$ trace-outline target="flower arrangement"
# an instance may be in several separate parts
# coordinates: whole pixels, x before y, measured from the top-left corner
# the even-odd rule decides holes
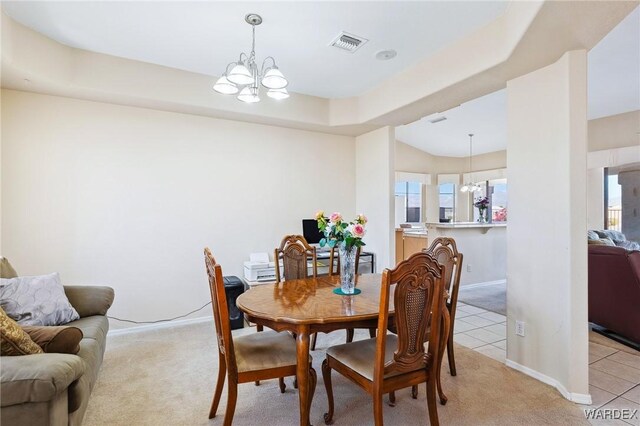
[[[474,203],[474,206],[480,210],[484,210],[488,208],[489,204],[489,200],[488,197],[481,197],[477,199],[476,199]]]
[[[321,239],[319,243],[321,247],[328,246],[332,248],[342,243],[346,249],[349,250],[354,247],[361,247],[366,244],[362,240],[366,233],[365,226],[367,222],[367,218],[363,214],[359,214],[352,222],[345,222],[342,216],[339,212],[335,212],[326,218],[324,211],[319,211],[315,217],[317,221],[319,230],[323,233],[325,237]]]
[[[480,197],[475,200],[475,201],[473,205],[479,210],[479,215],[478,222],[482,223],[486,223],[487,221],[487,211],[490,203],[488,197]]]

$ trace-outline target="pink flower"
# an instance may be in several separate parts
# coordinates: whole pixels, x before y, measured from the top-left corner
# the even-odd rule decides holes
[[[363,225],[361,224],[355,224],[352,229],[352,233],[354,237],[360,238],[364,237],[365,233],[365,229]]]
[[[335,223],[339,221],[342,221],[342,217],[340,213],[339,212],[335,212],[331,214],[330,219],[331,222]]]

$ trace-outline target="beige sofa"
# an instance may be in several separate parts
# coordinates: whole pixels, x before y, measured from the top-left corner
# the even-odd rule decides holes
[[[79,313],[80,319],[67,324],[81,329],[84,335],[78,355],[50,353],[20,356],[3,356],[0,360],[1,387],[0,392],[0,422],[1,426],[28,425],[80,425],[85,414],[90,394],[95,384],[105,351],[106,337],[109,325],[106,314],[114,299],[114,290],[108,287],[65,286],[65,292],[70,302]]]

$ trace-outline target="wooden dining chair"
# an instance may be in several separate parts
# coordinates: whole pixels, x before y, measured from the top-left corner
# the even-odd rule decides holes
[[[317,278],[317,259],[316,248],[309,245],[305,238],[301,235],[288,235],[283,238],[279,247],[274,250],[274,259],[276,271],[276,282],[291,280],[304,279],[309,277],[308,266],[308,262],[312,261],[312,276]],[[317,336],[315,332],[311,337],[310,348],[315,351]],[[282,259],[282,272],[279,264]]]
[[[456,376],[456,370],[454,354],[454,324],[461,274],[462,268],[463,254],[459,252],[454,239],[446,237],[437,237],[430,245],[424,252],[432,254],[436,259],[444,268],[445,289],[448,295],[446,302],[446,306],[448,311],[450,327],[448,336],[446,336],[446,347],[450,372],[451,376]],[[446,404],[447,398],[442,390],[440,378],[438,381],[438,390],[440,397],[441,403]],[[418,390],[417,386],[412,386],[412,397],[415,399],[418,395]],[[445,347],[440,348],[442,355]],[[438,369],[440,375],[441,364]],[[389,396],[393,400],[395,395]]]
[[[340,256],[335,254],[339,249],[335,247],[330,249],[329,266],[329,276],[340,275]],[[361,247],[357,247],[356,255],[355,260],[355,271],[356,275],[358,274],[359,264],[359,260],[361,252]],[[353,341],[354,335],[354,329],[351,328],[346,330],[347,332],[346,342],[349,343]],[[370,327],[369,332],[371,338],[375,337],[376,329]],[[314,347],[315,350],[315,344]]]
[[[330,347],[322,364],[322,372],[328,398],[328,411],[324,416],[325,424],[333,422],[334,406],[331,371],[336,370],[372,395],[375,425],[383,425],[383,394],[426,382],[429,419],[432,426],[438,425],[436,397],[438,356],[443,328],[441,324],[441,311],[444,307],[444,281],[443,268],[431,254],[422,252],[415,254],[398,264],[394,270],[385,269],[382,278],[380,298],[380,312],[377,337]],[[393,289],[396,334],[386,334],[389,317],[389,305]],[[426,335],[428,321],[432,321],[427,340]],[[425,350],[425,339],[430,342]]]
[[[228,384],[228,396],[223,426],[230,426],[234,415],[237,397],[237,385],[241,383],[291,376],[296,376],[297,358],[295,342],[289,334],[269,331],[240,336],[233,338],[231,332],[228,309],[221,266],[217,264],[208,247],[204,249],[206,269],[208,275],[219,354],[219,365],[217,381],[213,399],[209,414],[210,419],[215,417],[226,377]],[[317,376],[310,359],[310,390],[308,404],[311,404],[317,381]],[[284,381],[280,379],[280,390],[283,394],[285,390]]]
[[[432,254],[440,264],[444,266],[445,288],[449,296],[446,305],[449,312],[449,316],[451,324],[447,341],[447,353],[450,371],[451,376],[456,376],[456,370],[454,352],[454,324],[457,306],[463,260],[463,254],[458,251],[456,243],[453,238],[443,237],[437,237],[425,251]]]

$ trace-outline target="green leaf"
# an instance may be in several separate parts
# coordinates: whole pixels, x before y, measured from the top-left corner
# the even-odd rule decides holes
[[[330,248],[334,248],[336,244],[336,240],[332,239],[333,240],[329,240],[328,245]]]

